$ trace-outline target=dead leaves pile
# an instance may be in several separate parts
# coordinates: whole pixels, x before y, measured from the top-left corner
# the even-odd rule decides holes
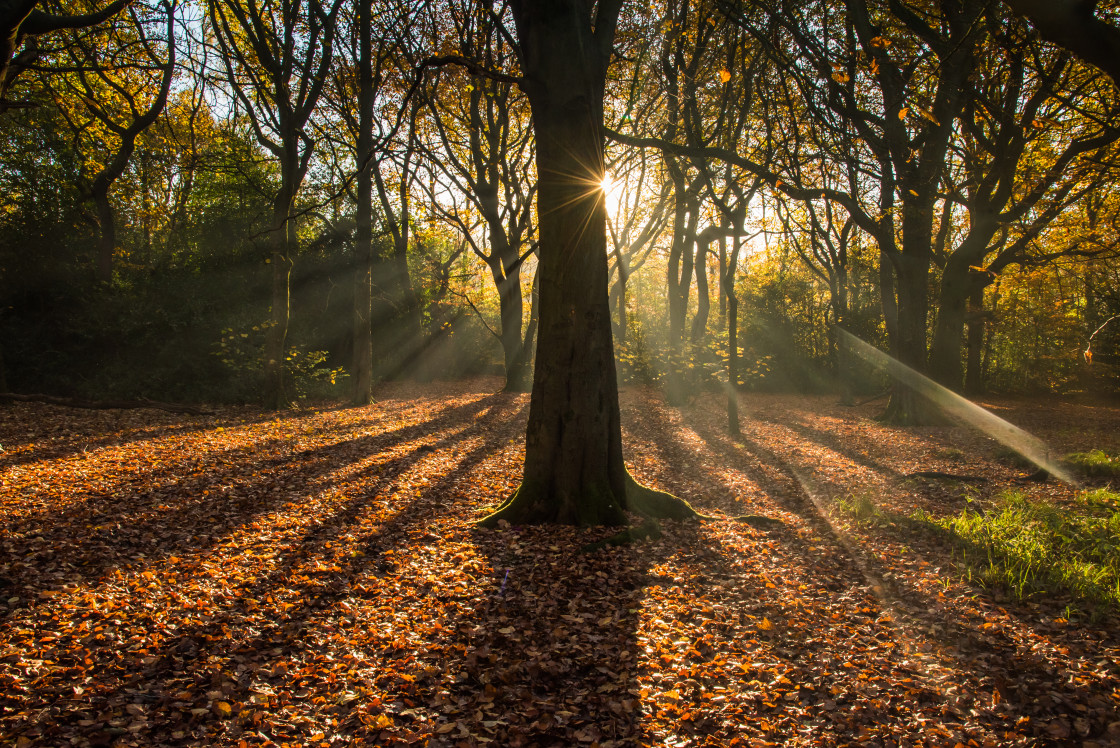
[[[945,469],[937,460],[952,459],[1000,484],[1016,477],[969,432],[945,428],[893,431],[870,421],[871,410],[840,409],[824,398],[744,398],[744,439],[727,439],[715,398],[675,411],[649,392],[628,392],[622,398],[628,462],[640,479],[688,498],[704,511],[779,515],[787,526],[767,533],[727,522],[665,524],[662,539],[583,555],[576,549],[606,532],[549,527],[476,530],[471,521],[517,486],[528,397],[492,394],[496,381],[389,388],[369,408],[309,410],[280,414],[233,408],[216,417],[173,416],[153,411],[86,412],[19,403],[0,412],[0,743],[21,746],[227,745],[627,746],[1116,744],[1120,739],[1120,677],[1115,622],[1073,624],[1061,617],[1061,601],[1017,607],[954,579],[947,548],[843,525],[829,509],[838,496],[871,489],[886,505],[954,512],[962,492],[898,479],[908,471]]]

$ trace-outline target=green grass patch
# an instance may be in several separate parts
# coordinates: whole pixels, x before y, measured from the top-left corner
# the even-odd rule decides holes
[[[875,506],[869,494],[862,493],[842,498],[837,501],[835,507],[838,514],[859,524],[877,523],[883,516],[879,508]]]
[[[1088,452],[1072,453],[1065,456],[1064,461],[1075,470],[1085,475],[1095,477],[1120,477],[1120,456],[1113,456],[1099,449],[1095,449]]]
[[[1069,508],[1031,501],[1018,492],[1009,492],[1000,497],[997,507],[987,512],[968,509],[955,516],[934,519],[925,514],[911,519],[935,526],[946,532],[963,557],[966,576],[985,585],[1006,588],[1016,599],[1023,600],[1034,596],[1067,593],[1081,601],[1120,611],[1120,494],[1103,489],[1081,494],[1079,507]]]

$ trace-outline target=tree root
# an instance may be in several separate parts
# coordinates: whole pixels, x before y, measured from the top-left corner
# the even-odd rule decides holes
[[[669,493],[652,489],[637,482],[628,472],[627,477],[627,491],[626,496],[628,509],[643,516],[656,519],[693,519],[699,521],[709,521],[730,520],[761,529],[776,527],[785,524],[781,519],[754,514],[717,516],[701,514],[686,501]]]
[[[760,515],[716,516],[701,514],[686,501],[669,493],[650,488],[639,483],[626,472],[624,509],[645,518],[643,524],[625,529],[598,545],[594,544],[593,550],[609,545],[620,545],[649,537],[660,537],[660,527],[656,521],[663,519],[706,521],[730,520],[763,529],[770,528],[784,524],[780,519]],[[494,528],[503,520],[512,524],[537,524],[548,521],[547,508],[534,500],[540,494],[523,483],[513,494],[509,496],[492,512],[476,522],[481,527]],[[578,518],[570,524],[589,526],[625,524],[625,515],[613,501],[600,512]],[[616,513],[621,520],[616,522]]]
[[[669,493],[650,488],[638,483],[627,470],[626,479],[626,499],[627,509],[643,516],[655,519],[699,519],[704,518],[688,502]]]

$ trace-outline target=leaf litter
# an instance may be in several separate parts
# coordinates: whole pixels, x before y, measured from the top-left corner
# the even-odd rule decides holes
[[[0,412],[0,522],[0,742],[17,746],[325,746],[355,744],[439,746],[1110,745],[1120,742],[1120,670],[1115,618],[1070,621],[1060,599],[1018,604],[959,579],[948,547],[934,538],[879,531],[846,522],[831,510],[836,501],[862,491],[890,510],[947,514],[1017,480],[1020,469],[993,456],[993,444],[962,428],[893,429],[876,422],[872,408],[841,408],[825,397],[743,396],[743,438],[727,438],[718,398],[702,396],[685,409],[672,409],[653,391],[630,389],[622,397],[627,462],[638,479],[682,496],[710,514],[762,513],[783,519],[785,526],[765,532],[729,521],[664,523],[662,538],[588,554],[578,549],[610,531],[556,527],[475,528],[473,521],[517,487],[528,396],[497,394],[495,380],[385,387],[371,407],[294,410],[278,414],[236,407],[205,418],[146,411],[89,412],[18,403]],[[1001,401],[992,407],[1059,446],[1090,436],[1109,448],[1118,411],[1070,405],[1041,414],[1027,401]],[[917,469],[980,473],[990,480],[979,489],[904,479]],[[1029,489],[1053,501],[1072,501],[1071,489],[1043,483]]]

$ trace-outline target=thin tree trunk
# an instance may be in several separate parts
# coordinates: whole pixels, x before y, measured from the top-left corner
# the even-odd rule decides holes
[[[985,329],[985,316],[983,307],[984,285],[978,284],[973,288],[969,303],[969,314],[967,334],[967,363],[965,389],[969,394],[981,394],[984,390],[984,380],[982,372],[982,358]]]
[[[696,247],[694,268],[697,285],[697,309],[692,323],[690,335],[691,342],[695,345],[702,344],[707,334],[707,326],[711,305],[707,271],[707,246],[697,242]]]
[[[740,239],[736,236],[730,257],[726,257],[726,270],[721,277],[722,296],[726,298],[727,308],[728,353],[727,362],[728,386],[727,396],[728,430],[731,435],[736,436],[741,434],[739,419],[738,404],[739,380],[738,332],[738,300],[735,290],[735,276],[740,249]]]
[[[99,225],[97,264],[97,280],[106,284],[111,283],[113,277],[114,257],[117,242],[116,235],[115,215],[109,197],[109,190],[111,182],[107,180],[96,180],[91,196],[95,204]]]
[[[275,409],[286,407],[289,403],[285,377],[286,343],[290,312],[290,275],[292,266],[291,251],[295,244],[296,236],[294,221],[290,220],[291,210],[294,201],[290,183],[282,186],[273,208],[272,248],[270,262],[272,272],[271,285],[272,301],[269,326],[265,338],[264,384],[263,397],[265,407]]]
[[[356,256],[354,288],[352,372],[353,380],[352,403],[359,406],[369,404],[372,400],[373,375],[372,370],[372,275],[375,262],[372,225],[373,185],[371,155],[373,136],[374,93],[371,20],[372,0],[359,0],[357,11],[359,42],[358,101],[359,125],[356,149],[359,171],[356,181],[355,250]]]
[[[525,392],[530,390],[530,373],[523,350],[524,342],[522,335],[523,309],[519,272],[515,270],[511,273],[501,266],[502,260],[495,252],[495,262],[499,264],[498,268],[492,268],[492,272],[499,296],[499,305],[501,324],[500,339],[503,350],[506,381],[503,389],[507,392]]]

